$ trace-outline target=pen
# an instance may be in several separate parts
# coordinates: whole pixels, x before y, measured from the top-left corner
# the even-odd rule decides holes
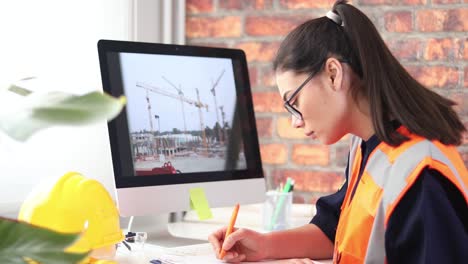
[[[130,251],[131,251],[131,248],[129,244],[124,240],[123,239],[122,244],[124,244],[125,247]]]
[[[285,199],[286,195],[281,195],[277,204],[272,218],[269,226],[269,230],[272,230],[274,225],[276,222],[282,207]],[[282,191],[283,194],[285,194],[289,192],[292,186],[292,179],[288,177],[285,185]]]
[[[235,223],[239,209],[239,204],[236,204],[233,211],[229,224],[227,228],[224,240],[225,241],[228,236],[232,233]],[[224,251],[221,245],[220,255],[220,259],[223,259],[226,253],[225,250]]]

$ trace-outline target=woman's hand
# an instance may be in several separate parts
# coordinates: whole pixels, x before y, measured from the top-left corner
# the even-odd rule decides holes
[[[256,261],[258,261],[266,258],[268,253],[267,236],[263,234],[244,228],[236,229],[230,234],[226,240],[224,240],[227,227],[219,229],[210,235],[208,239],[212,246],[218,259],[221,247],[227,252],[223,259],[227,262]]]

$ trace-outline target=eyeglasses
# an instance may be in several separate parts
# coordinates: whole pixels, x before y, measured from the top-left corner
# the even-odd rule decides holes
[[[314,75],[315,77],[315,73],[314,73],[310,75],[309,76],[294,92],[290,95],[288,99],[284,99],[284,106],[287,111],[292,115],[299,120],[303,120],[301,119],[303,118],[301,112],[294,107],[291,103],[291,101],[313,77]]]
[[[316,73],[315,72],[311,74],[310,74],[308,78],[288,97],[290,98],[284,98],[284,106],[287,111],[293,116],[299,120],[303,120],[303,118],[302,113],[298,110],[291,104],[291,100],[301,91],[303,87],[305,87],[308,82],[314,77]],[[348,63],[348,61],[344,59],[340,59],[338,60],[342,63]]]

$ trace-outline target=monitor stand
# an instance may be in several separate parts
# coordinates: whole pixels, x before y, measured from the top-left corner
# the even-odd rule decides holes
[[[133,232],[147,232],[147,239],[146,243],[168,248],[175,247],[186,246],[190,245],[208,243],[207,238],[204,240],[188,237],[186,230],[184,230],[184,225],[183,221],[184,212],[176,212],[176,213],[142,216],[135,216],[132,223],[131,230]],[[121,226],[127,228],[130,217],[121,218]],[[127,233],[127,229],[125,229],[123,233]]]

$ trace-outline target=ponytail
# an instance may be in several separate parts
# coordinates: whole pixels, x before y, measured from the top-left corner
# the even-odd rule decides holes
[[[282,43],[274,63],[274,69],[292,70],[298,73],[320,71],[326,59],[332,54],[348,61],[351,68],[360,77],[362,85],[358,87],[353,87],[352,96],[356,102],[360,98],[365,98],[369,103],[372,123],[376,134],[379,139],[395,147],[408,139],[404,136],[397,133],[391,125],[391,121],[395,120],[405,126],[411,132],[431,140],[437,140],[446,145],[461,145],[462,134],[466,129],[453,108],[454,102],[437,94],[423,86],[410,75],[392,54],[384,42],[374,25],[366,15],[345,0],[337,0],[332,9],[333,14],[307,21],[291,32]]]

